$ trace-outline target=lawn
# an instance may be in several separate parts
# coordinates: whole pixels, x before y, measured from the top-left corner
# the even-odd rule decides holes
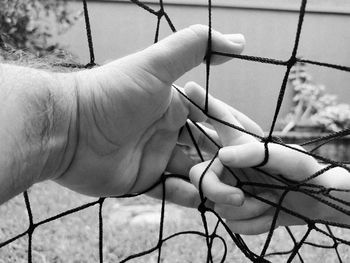
[[[159,232],[160,202],[147,197],[142,196],[137,198],[123,199],[106,199],[103,205],[103,217],[104,229],[103,246],[104,262],[118,262],[130,255],[150,249],[157,244]],[[78,212],[39,226],[33,233],[33,262],[98,262],[99,258],[98,204]],[[33,213],[34,223],[80,205],[95,201],[96,199],[74,193],[52,182],[46,182],[35,186],[28,192]],[[182,235],[165,242],[162,247],[162,262],[206,262],[206,246],[205,239],[197,235]],[[28,217],[22,194],[0,207],[0,242],[3,242],[25,231],[28,227]],[[203,227],[198,210],[182,208],[171,204],[166,204],[165,211],[164,237],[180,231],[192,230],[203,232]],[[0,262],[28,262],[27,255],[28,240],[27,235],[0,249]],[[304,245],[301,250],[302,255],[305,262],[339,262],[334,249],[322,249]],[[281,251],[290,249],[293,242],[285,230],[282,228],[277,230],[273,238],[269,251]],[[219,229],[219,233],[226,239],[228,248],[227,262],[249,262],[230,239],[223,229]],[[267,235],[243,237],[250,249],[259,254]],[[224,251],[222,243],[217,238],[213,245],[214,262],[220,262]],[[332,244],[331,240],[313,232],[307,240],[321,244]],[[129,262],[157,262],[157,251],[147,255]],[[348,246],[340,245],[339,249],[343,262],[350,262],[350,251]],[[293,227],[292,230],[298,240],[307,229],[303,227]],[[350,233],[342,229],[332,229],[340,236],[345,239],[350,240]],[[282,256],[268,257],[273,262],[283,262],[288,257]],[[208,215],[209,227],[213,228],[216,222],[213,216]],[[300,262],[297,256],[294,262]]]

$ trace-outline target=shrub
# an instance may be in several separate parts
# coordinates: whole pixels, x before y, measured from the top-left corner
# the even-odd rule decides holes
[[[302,63],[297,63],[293,68],[289,76],[289,82],[295,93],[293,99],[294,105],[284,122],[287,123],[282,132],[285,133],[298,127],[302,127],[303,126],[319,128],[326,132],[337,132],[345,129],[350,128],[350,105],[341,103],[338,103],[336,95],[327,93],[325,86],[316,83],[312,80],[312,76],[306,71],[306,64]]]
[[[28,52],[38,57],[53,53],[63,48],[57,43],[50,43],[52,36],[56,34],[58,35],[64,32],[73,25],[78,18],[78,14],[74,14],[68,10],[67,0],[0,0],[0,47],[2,51],[0,55],[6,59],[16,59],[18,55],[14,50],[22,50],[27,53]]]

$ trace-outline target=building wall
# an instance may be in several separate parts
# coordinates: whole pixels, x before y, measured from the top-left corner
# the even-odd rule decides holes
[[[213,28],[225,33],[244,33],[248,44],[243,54],[287,60],[291,54],[298,20],[298,7],[301,1],[251,0],[222,0],[215,1],[212,12]],[[265,129],[269,129],[285,68],[280,66],[268,65],[244,61],[235,59],[223,65],[213,67],[211,73],[211,93],[255,119]],[[109,0],[111,1],[88,1],[94,45],[96,51],[95,56],[98,63],[102,64],[142,49],[153,43],[155,30],[157,21],[155,16],[127,1]],[[347,1],[339,0],[332,2],[325,0],[311,1],[305,18],[298,55],[308,59],[350,66],[350,6]],[[208,24],[208,11],[204,0],[164,0],[165,8],[177,30],[193,24]],[[310,66],[315,81],[326,85],[328,91],[339,95],[340,102],[350,102],[350,73]],[[83,18],[70,31],[60,37],[60,41],[64,44],[84,62],[88,61],[88,51]],[[177,84],[182,85],[189,80],[193,80],[205,85],[205,67],[201,65],[178,80]],[[291,104],[292,93],[288,89],[280,117],[286,114]],[[161,25],[161,39],[172,32],[163,18]],[[155,10],[160,9],[156,1],[144,1]],[[81,2],[71,2],[72,9],[81,9]]]

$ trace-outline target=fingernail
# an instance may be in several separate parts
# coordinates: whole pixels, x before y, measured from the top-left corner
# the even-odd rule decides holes
[[[243,45],[247,44],[246,43],[245,37],[241,34],[227,34],[225,35],[227,39],[233,43]]]
[[[228,200],[227,201],[231,204],[237,206],[242,206],[244,201],[244,197],[240,194],[232,194],[228,196]]]

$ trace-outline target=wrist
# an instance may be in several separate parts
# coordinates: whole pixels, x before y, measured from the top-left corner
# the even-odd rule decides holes
[[[32,184],[36,182],[57,177],[68,166],[75,151],[77,127],[76,122],[77,102],[75,73],[56,73],[16,66],[8,66],[8,73],[12,75],[9,78],[9,82],[4,84],[5,88],[10,96],[3,95],[4,103],[4,110],[11,111],[8,116],[4,117],[1,122],[10,124],[6,131],[5,138],[8,138],[8,145],[10,150],[14,152],[12,160],[18,168],[17,177],[21,180],[29,180]],[[12,80],[16,79],[16,83]]]
[[[73,160],[78,142],[78,98],[76,73],[52,73],[50,77],[51,78],[47,98],[48,104],[51,104],[53,110],[49,112],[46,118],[50,121],[49,131],[43,151],[45,154],[45,162],[43,166],[42,171],[36,181],[41,181],[49,179],[55,179],[61,176],[69,167]]]
[[[74,87],[75,83],[73,74],[57,74],[20,66],[0,64],[0,185],[0,203],[27,189],[34,183],[58,176],[69,163],[74,152],[76,142],[72,139],[77,131],[75,121],[76,104]]]

